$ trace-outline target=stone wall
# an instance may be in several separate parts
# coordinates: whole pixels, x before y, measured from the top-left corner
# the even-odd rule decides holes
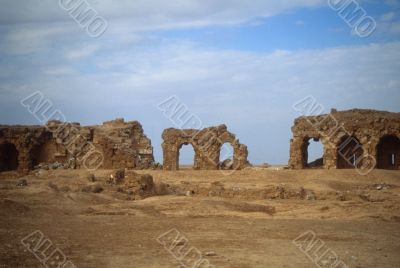
[[[79,123],[64,123],[57,121],[49,121],[46,126],[0,126],[0,171],[15,170],[26,172],[32,169],[39,164],[52,164],[57,163],[59,166],[67,168],[103,168],[107,169],[122,168],[129,168],[144,169],[149,168],[155,165],[151,143],[144,133],[141,125],[138,121],[126,122],[122,119],[106,122],[99,126],[86,126],[82,127]]]
[[[289,167],[293,169],[300,169],[312,167],[308,161],[308,153],[307,151],[310,139],[321,142],[324,149],[322,165],[325,169],[340,168],[362,168],[366,169],[374,167],[386,169],[400,169],[400,113],[393,113],[380,111],[356,109],[345,111],[337,111],[333,109],[330,114],[317,116],[301,117],[296,119],[292,128],[293,136],[290,145],[290,154]]]
[[[164,141],[162,145],[164,162],[163,163],[164,170],[179,170],[179,152],[183,145],[192,145],[195,153],[194,162],[194,169],[203,170],[216,170],[221,168],[220,157],[222,146],[226,143],[232,144],[233,149],[233,162],[230,168],[233,169],[241,169],[248,165],[249,165],[247,158],[248,154],[247,146],[240,143],[232,133],[228,132],[226,125],[219,125],[221,126],[206,128],[201,130],[189,129],[182,130],[173,128],[167,129],[163,132],[162,137]]]

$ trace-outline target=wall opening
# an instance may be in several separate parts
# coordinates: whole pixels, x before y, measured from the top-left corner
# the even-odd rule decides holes
[[[229,170],[234,168],[233,163],[234,165],[234,149],[231,143],[227,142],[223,144],[220,151],[219,160],[219,165],[220,169]]]
[[[5,143],[0,145],[0,171],[8,171],[17,170],[18,168],[18,152],[14,144],[9,143]]]
[[[183,144],[180,148],[178,152],[178,164],[177,168],[180,169],[192,169],[194,168],[195,156],[195,152],[193,146],[190,144]]]
[[[395,136],[388,135],[381,138],[377,149],[377,167],[380,169],[393,169],[395,170],[400,169],[400,139]]]
[[[302,151],[303,167],[306,168],[323,168],[324,160],[324,150],[322,142],[317,138],[306,138],[302,146]]]
[[[337,169],[353,169],[362,165],[363,155],[363,149],[361,144],[358,139],[353,136],[344,136],[340,141],[337,148]]]
[[[49,141],[44,143],[33,148],[30,155],[31,157],[32,167],[34,167],[42,163],[49,164],[49,163],[53,163],[56,161],[55,156],[57,152],[57,146],[54,141]]]

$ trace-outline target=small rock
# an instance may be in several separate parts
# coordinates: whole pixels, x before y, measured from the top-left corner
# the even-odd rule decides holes
[[[185,245],[186,242],[184,240],[180,240],[180,241],[176,243],[176,246],[180,246]]]
[[[324,267],[329,266],[327,265],[331,262],[327,260],[323,260],[319,262],[321,263],[320,264]]]
[[[87,178],[89,181],[90,182],[95,182],[96,180],[96,178],[94,174],[89,174]]]
[[[48,185],[50,188],[57,192],[59,191],[59,189],[57,185],[52,182],[49,182]]]
[[[375,188],[378,190],[382,190],[383,188],[383,186],[381,185],[379,185]]]
[[[92,185],[88,185],[82,188],[82,192],[91,193],[100,193],[104,190],[100,185],[96,184]]]
[[[346,201],[346,196],[341,192],[337,192],[338,200],[341,201]]]
[[[208,251],[210,252],[207,252],[203,255],[210,257],[218,255],[213,251]]]
[[[316,200],[317,199],[314,193],[315,192],[309,191],[307,194],[306,199],[309,200]]]
[[[19,187],[23,187],[28,186],[27,180],[25,179],[21,179],[17,182],[16,186]]]
[[[189,197],[192,197],[194,195],[194,191],[187,191],[185,195]]]
[[[115,181],[117,184],[122,182],[125,177],[125,171],[124,169],[120,169],[116,171],[115,174]]]
[[[92,192],[95,193],[99,193],[103,191],[104,189],[99,185],[95,185],[93,188]]]
[[[59,168],[63,166],[61,165],[63,164],[56,162],[52,164],[50,164],[50,168],[54,170]]]

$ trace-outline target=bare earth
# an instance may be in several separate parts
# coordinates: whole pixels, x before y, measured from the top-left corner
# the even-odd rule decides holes
[[[39,230],[78,267],[185,267],[184,259],[181,263],[156,238],[174,228],[189,241],[183,246],[192,247],[203,253],[203,257],[216,267],[318,267],[292,241],[302,234],[310,230],[349,267],[400,267],[400,172],[377,170],[366,176],[359,176],[355,170],[302,170],[298,171],[254,168],[227,175],[220,171],[201,171],[183,170],[178,172],[144,171],[139,173],[152,175],[156,184],[165,183],[167,189],[159,192],[166,195],[150,197],[142,200],[131,200],[107,185],[106,181],[112,171],[100,170],[94,173],[98,184],[105,188],[101,193],[83,192],[84,187],[90,184],[87,171],[56,170],[35,172],[25,177],[29,186],[15,186],[18,180],[13,173],[2,173],[0,181],[0,267],[46,267],[20,241],[34,231]]]

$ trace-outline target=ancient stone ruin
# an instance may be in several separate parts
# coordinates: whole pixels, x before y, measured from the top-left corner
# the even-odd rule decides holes
[[[400,169],[400,113],[394,113],[370,110],[355,109],[346,111],[337,112],[334,108],[330,114],[317,116],[301,117],[296,119],[292,128],[293,136],[290,146],[290,154],[289,167],[293,169],[301,169],[317,167],[322,167],[326,169],[330,169],[334,168],[341,169],[354,168],[367,170],[372,168],[387,169]],[[308,155],[308,147],[311,139],[322,142],[323,147],[323,158],[309,164]]]
[[[163,164],[164,170],[179,170],[179,158],[180,150],[183,145],[191,145],[193,148],[195,153],[194,162],[194,169],[201,170],[207,170],[230,169],[239,170],[250,164],[247,159],[248,155],[247,146],[240,143],[234,134],[230,133],[225,125],[221,125],[216,127],[211,127],[200,130],[192,129],[177,129],[171,128],[164,131],[162,135],[163,141],[162,147],[163,151]],[[233,148],[233,158],[230,164],[225,162],[223,166],[220,162],[220,157],[222,146],[227,143],[231,144]]]
[[[63,123],[59,121],[50,121],[44,126],[0,126],[0,171],[7,171],[16,170],[22,172],[26,172],[40,165],[50,165],[50,168],[83,168],[94,169],[98,168],[111,169],[119,168],[146,169],[154,165],[153,148],[150,140],[145,136],[140,122],[125,122],[122,118],[112,121],[106,122],[99,126],[87,126],[83,127],[78,123]]]

